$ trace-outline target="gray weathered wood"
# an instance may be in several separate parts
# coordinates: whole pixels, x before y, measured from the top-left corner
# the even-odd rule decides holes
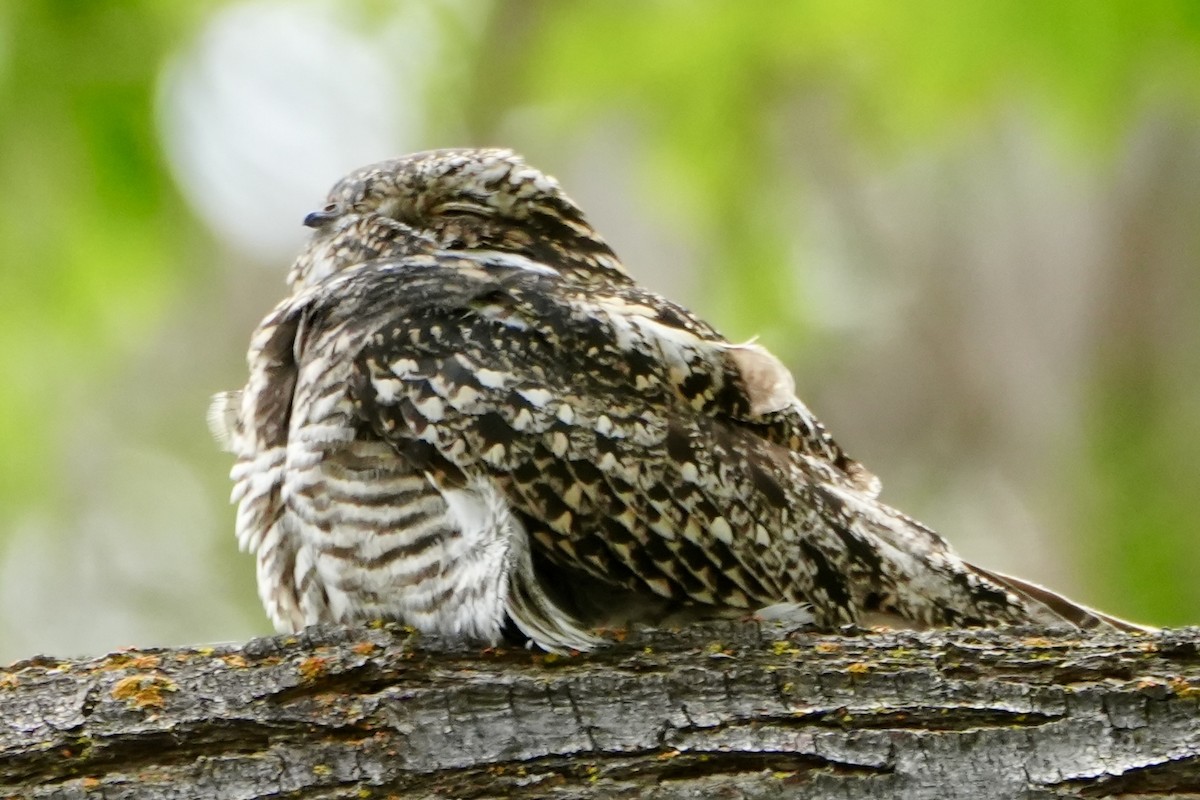
[[[30,659],[0,672],[0,798],[231,798],[542,797],[560,798],[807,797],[1132,797],[1200,790],[1200,629],[1146,635],[1080,635],[1014,631],[953,631],[817,635],[738,623],[720,623],[678,631],[639,632],[597,654],[567,657],[446,646],[395,628],[317,628],[299,636],[260,639],[241,645],[127,651],[91,660]]]

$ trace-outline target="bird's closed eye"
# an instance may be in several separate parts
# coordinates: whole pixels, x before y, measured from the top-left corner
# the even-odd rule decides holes
[[[435,214],[444,216],[453,215],[457,215],[481,217],[489,217],[493,216],[493,211],[489,207],[465,201],[450,201],[437,205],[431,210]]]

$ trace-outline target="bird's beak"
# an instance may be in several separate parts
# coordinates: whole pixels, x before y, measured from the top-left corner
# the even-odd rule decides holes
[[[322,210],[309,213],[303,220],[303,225],[310,228],[319,228],[333,221],[338,215],[335,210]]]

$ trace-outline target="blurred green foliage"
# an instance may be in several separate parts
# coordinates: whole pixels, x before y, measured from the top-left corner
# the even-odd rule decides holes
[[[478,3],[490,26],[471,53],[475,81],[468,96],[436,98],[461,113],[435,112],[433,119],[466,119],[474,140],[491,143],[511,109],[535,105],[560,137],[578,134],[604,118],[632,116],[645,143],[641,167],[647,193],[708,240],[708,312],[734,330],[769,332],[771,341],[803,345],[809,325],[792,301],[806,274],[793,263],[797,232],[788,226],[804,187],[775,158],[792,140],[792,126],[812,108],[795,106],[795,97],[815,94],[828,135],[853,140],[867,156],[885,163],[918,149],[943,148],[1016,107],[1037,117],[1069,157],[1103,171],[1115,143],[1142,110],[1155,105],[1195,116],[1200,108],[1200,5],[1192,0],[1086,0],[966,2],[951,0],[730,3],[613,0],[569,2]],[[6,528],[30,503],[54,507],[60,463],[87,442],[69,441],[71,412],[92,401],[112,366],[143,338],[153,336],[173,298],[206,274],[214,248],[173,187],[154,125],[157,81],[169,55],[195,34],[217,2],[18,0],[0,8],[0,414],[0,524]],[[1122,610],[1164,622],[1196,621],[1198,529],[1190,494],[1199,446],[1192,380],[1169,381],[1171,392],[1147,391],[1165,383],[1145,351],[1106,366],[1095,389],[1093,465],[1078,491],[1091,499],[1090,558],[1116,595],[1135,599]],[[371,15],[387,15],[387,5],[363,1],[359,6]]]
[[[22,498],[55,493],[54,459],[85,443],[63,441],[69,430],[54,423],[88,400],[123,349],[152,332],[166,306],[166,299],[195,262],[196,224],[176,195],[166,170],[154,126],[154,94],[159,71],[177,38],[195,21],[196,7],[154,2],[84,3],[55,0],[19,0],[0,14],[0,186],[0,259],[3,263],[3,289],[0,293],[0,435],[0,523]]]
[[[633,113],[642,123],[653,148],[646,165],[648,182],[665,202],[685,205],[680,211],[712,234],[722,262],[755,266],[714,273],[716,300],[725,303],[727,317],[756,320],[786,318],[790,265],[781,256],[783,240],[793,235],[780,212],[799,191],[777,167],[778,150],[788,142],[788,101],[808,85],[828,95],[830,135],[851,138],[881,158],[946,145],[1015,105],[1028,105],[1080,157],[1101,157],[1141,107],[1153,99],[1200,109],[1200,5],[1184,0],[1092,2],[1088,0],[969,2],[946,0],[696,4],[680,0],[655,2],[543,3],[532,19],[530,47],[520,49],[524,80],[533,101],[555,108],[560,124],[577,128],[616,111]]]

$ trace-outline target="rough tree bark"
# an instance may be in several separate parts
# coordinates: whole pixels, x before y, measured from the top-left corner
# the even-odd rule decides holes
[[[0,672],[0,798],[350,798],[425,797],[675,798],[690,797],[1134,797],[1200,791],[1200,629],[1132,636],[982,630],[818,635],[744,623],[721,623],[674,631],[641,631],[591,656],[554,657],[522,651],[458,648],[385,627],[313,629],[298,636],[257,639],[243,645],[126,651],[90,660],[29,659]]]

